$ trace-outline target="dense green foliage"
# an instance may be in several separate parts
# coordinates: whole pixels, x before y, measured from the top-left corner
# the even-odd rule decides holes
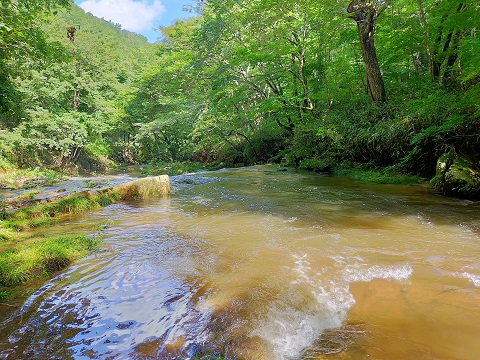
[[[475,0],[352,0],[329,0],[321,2],[309,0],[198,0],[199,16],[161,29],[164,39],[158,44],[148,44],[145,39],[85,13],[74,5],[58,9],[68,1],[45,0],[30,8],[30,2],[2,3],[3,10],[0,25],[0,141],[0,165],[9,162],[21,166],[40,166],[62,170],[91,169],[112,161],[125,164],[182,161],[214,162],[229,165],[281,162],[312,170],[330,170],[340,164],[359,165],[432,177],[438,157],[448,151],[466,156],[479,167],[480,157],[480,42],[477,32],[480,5]],[[76,29],[73,39],[68,39],[65,30],[70,27]],[[376,93],[371,84],[385,86]],[[13,22],[12,11],[19,14]]]
[[[66,0],[57,2],[63,4],[67,3],[69,8],[59,8],[55,15],[42,14],[46,22],[32,21],[27,33],[37,33],[37,38],[22,37],[25,46],[20,46],[17,39],[12,40],[0,33],[2,42],[16,41],[9,46],[17,50],[2,49],[0,63],[2,94],[0,101],[0,155],[21,166],[38,166],[74,171],[76,167],[88,169],[114,155],[114,150],[122,146],[120,136],[124,114],[123,105],[131,88],[150,58],[154,56],[155,50],[143,37],[123,30],[107,22],[86,14],[79,8],[71,5]],[[13,2],[12,8],[25,8],[25,12],[35,17],[28,2]],[[73,38],[67,38],[67,28],[76,28]],[[46,1],[44,10],[51,8],[52,1]],[[8,16],[2,15],[2,21],[8,20]]]

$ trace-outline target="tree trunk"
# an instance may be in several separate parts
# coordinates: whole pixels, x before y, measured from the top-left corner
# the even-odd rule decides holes
[[[72,103],[71,101],[72,110],[76,111],[78,109],[80,98],[80,90],[76,89],[74,89]]]
[[[445,69],[442,80],[443,85],[450,86],[454,85],[455,75],[455,71],[454,66],[458,58],[458,53],[460,45],[460,40],[462,36],[462,31],[455,31],[452,36],[450,47],[450,53],[448,57],[447,57]]]
[[[463,33],[462,29],[456,26],[454,28],[444,29],[446,25],[446,21],[450,14],[444,14],[441,19],[440,24],[437,30],[437,36],[434,45],[433,52],[430,57],[430,69],[432,81],[440,82],[441,81],[446,85],[451,85],[453,78],[453,66],[457,60],[460,42]],[[465,4],[461,2],[456,9],[457,13],[465,10],[466,8]],[[444,31],[449,31],[445,39],[442,48],[442,43],[444,36]],[[445,66],[444,75],[441,74],[442,66]]]
[[[386,96],[383,79],[378,63],[375,46],[374,43],[373,32],[364,33],[365,32],[361,24],[357,24],[361,44],[362,54],[366,75],[367,87],[367,91],[372,101],[377,102],[386,102]]]
[[[437,31],[437,35],[434,46],[433,53],[430,59],[430,72],[432,81],[438,81],[440,77],[441,70],[441,66],[444,60],[444,56],[439,54],[443,33],[443,29],[444,23],[448,16],[449,15],[443,15],[439,26]]]
[[[386,102],[386,94],[382,75],[379,66],[374,43],[374,27],[377,16],[375,5],[371,3],[360,0],[354,0],[349,4],[347,11],[354,14],[350,17],[356,21],[361,47],[367,83],[367,92],[373,102]]]

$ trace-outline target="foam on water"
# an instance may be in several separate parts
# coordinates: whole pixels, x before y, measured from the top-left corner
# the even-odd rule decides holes
[[[334,268],[313,271],[307,254],[294,255],[295,265],[291,270],[296,276],[285,291],[278,299],[272,302],[265,317],[251,334],[253,336],[258,336],[270,344],[275,359],[283,360],[290,359],[299,359],[327,330],[341,328],[346,320],[349,309],[355,304],[355,300],[349,289],[350,283],[361,281],[366,282],[375,279],[389,279],[400,281],[408,279],[414,271],[409,263],[396,266],[369,266],[361,261],[359,257],[348,259],[341,257],[336,257]],[[326,271],[330,272],[328,276],[322,275]],[[354,264],[348,263],[355,260]]]
[[[464,273],[456,273],[456,275],[457,275],[466,279],[467,279],[471,282],[477,287],[480,287],[480,276],[478,275],[473,274],[466,272],[462,272]]]
[[[260,337],[270,344],[276,359],[294,359],[299,357],[305,349],[312,345],[326,330],[341,327],[349,309],[355,302],[348,290],[348,284],[331,281],[326,282],[317,274],[313,273],[306,254],[301,255],[295,255],[295,266],[292,270],[297,275],[296,280],[292,281],[279,299],[272,302],[265,317],[251,335]]]
[[[410,264],[406,264],[397,266],[393,266],[387,267],[376,265],[368,267],[367,265],[358,263],[354,263],[356,264],[348,265],[343,271],[343,275],[345,280],[349,282],[368,282],[374,279],[390,279],[400,281],[408,279],[413,273],[413,269]]]

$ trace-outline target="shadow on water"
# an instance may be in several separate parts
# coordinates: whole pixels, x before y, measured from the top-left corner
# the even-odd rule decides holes
[[[17,308],[0,308],[0,358],[11,359],[33,358],[58,359],[186,359],[198,354],[222,354],[228,359],[348,359],[373,358],[474,359],[480,348],[474,335],[455,336],[459,333],[480,334],[480,294],[479,205],[468,201],[443,198],[422,187],[359,184],[349,179],[311,174],[276,172],[271,166],[240,169],[173,177],[171,199],[116,204],[69,221],[48,230],[52,234],[81,231],[92,233],[101,227],[105,245],[103,250],[80,261],[39,289]]]

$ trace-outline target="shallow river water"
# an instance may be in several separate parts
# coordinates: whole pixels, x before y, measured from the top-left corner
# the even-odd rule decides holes
[[[480,203],[441,197],[420,186],[364,185],[345,178],[290,172],[276,172],[275,167],[263,166],[173,177],[171,197],[154,201],[121,203],[88,213],[48,230],[48,235],[83,232],[89,234],[102,233],[104,244],[102,250],[80,261],[41,287],[18,307],[0,306],[0,359],[187,359],[199,354],[221,354],[227,359],[389,359],[480,359]]]

